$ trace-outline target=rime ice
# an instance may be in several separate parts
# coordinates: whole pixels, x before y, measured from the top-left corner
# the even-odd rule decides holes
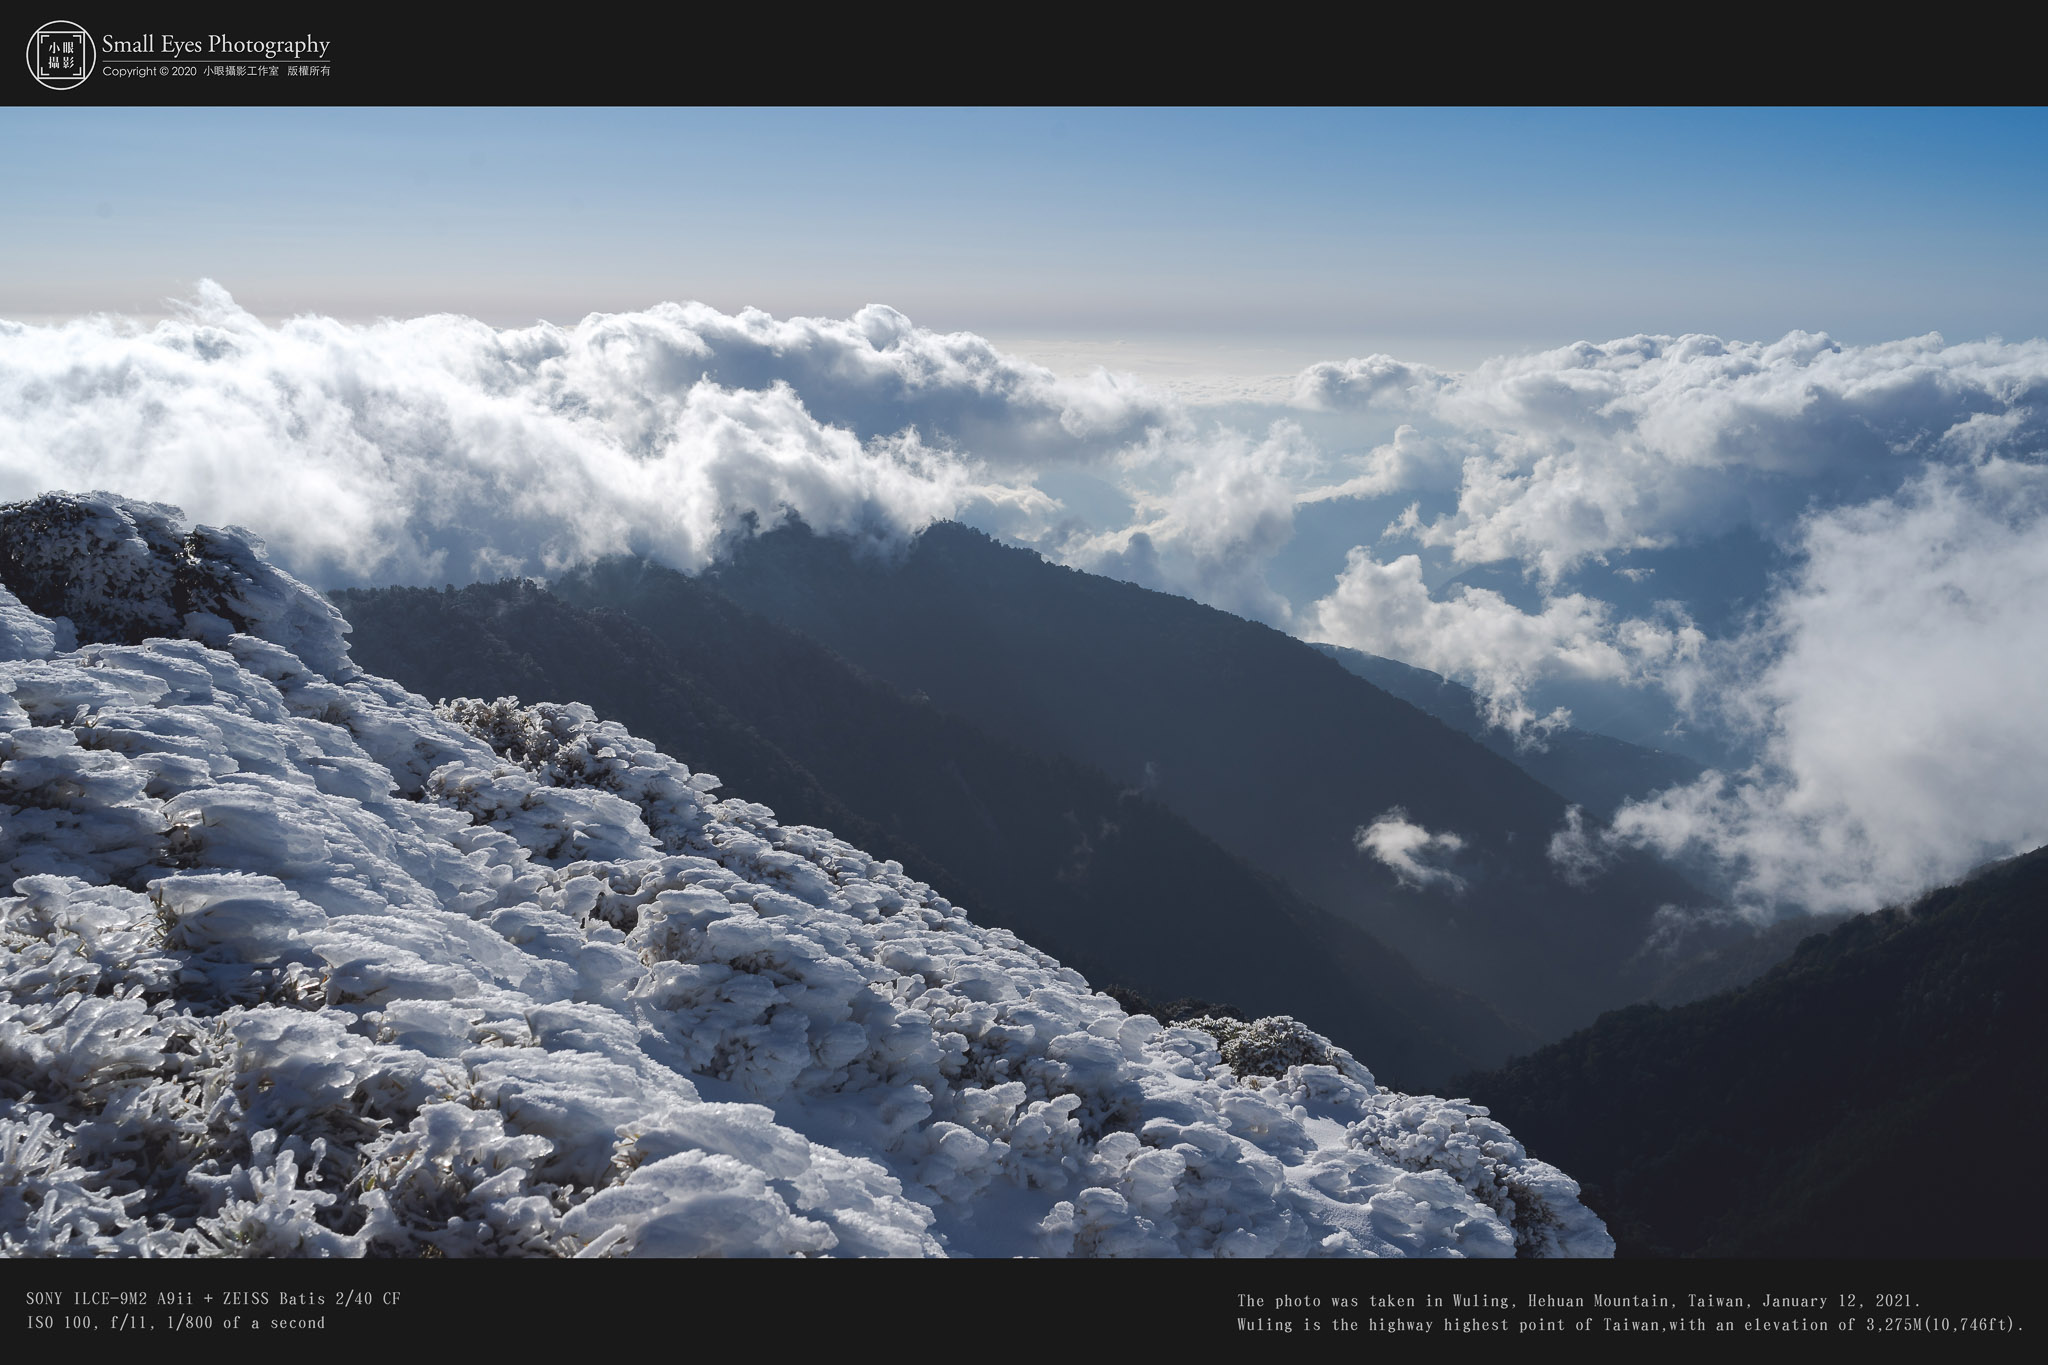
[[[349,663],[340,618],[239,532],[186,527],[174,510],[95,494],[0,507],[0,840],[0,1252],[10,1255],[630,1255],[1475,1256],[1611,1254],[1612,1242],[1565,1175],[1530,1156],[1477,1105],[1384,1092],[1351,1056],[1292,1020],[1172,1028],[1126,1013],[1069,969],[821,829],[789,826],[579,705],[460,700],[437,707]]]

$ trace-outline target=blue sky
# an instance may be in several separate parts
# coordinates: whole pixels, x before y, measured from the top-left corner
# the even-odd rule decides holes
[[[868,302],[889,302],[924,325],[1010,338],[1279,346],[1288,362],[1378,350],[1463,367],[1486,353],[1657,330],[1767,339],[1798,327],[1865,342],[1938,331],[1952,339],[2048,335],[2048,265],[2038,247],[2048,189],[2048,115],[2040,111],[1337,110],[1333,111],[616,111],[380,110],[16,110],[0,115],[0,168],[19,191],[0,204],[0,317],[50,319],[102,308],[149,315],[208,276],[266,318],[313,311],[354,318],[457,310],[503,325],[636,308],[667,299],[841,316]]]

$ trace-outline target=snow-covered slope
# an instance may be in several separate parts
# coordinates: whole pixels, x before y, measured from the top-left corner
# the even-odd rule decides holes
[[[340,616],[236,530],[189,529],[175,510],[111,497],[57,495],[0,509],[0,1249],[7,1254],[488,1255],[1605,1255],[1613,1245],[1570,1181],[1470,1104],[1384,1092],[1352,1057],[1290,1019],[1171,1028],[1123,1011],[1074,972],[821,829],[788,826],[576,704],[458,701],[439,708],[349,663]]]

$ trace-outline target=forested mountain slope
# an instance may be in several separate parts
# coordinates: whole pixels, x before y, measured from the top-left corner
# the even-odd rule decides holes
[[[2027,1177],[2002,1174],[2008,1162],[2030,1169],[2030,1157],[1998,1155],[2005,1134],[2024,1146],[2048,1117],[2048,848],[1998,864],[1910,906],[1859,917],[1802,942],[1790,959],[1747,987],[1675,1009],[1631,1007],[1499,1071],[1461,1079],[1458,1092],[1471,1094],[1587,1182],[1587,1199],[1607,1217],[1625,1255],[1890,1257],[2032,1256],[2039,1252],[2023,1209]]]
[[[1589,883],[1572,882],[1547,857],[1549,841],[1565,823],[1567,802],[1510,762],[1349,672],[1298,639],[1187,600],[1064,568],[950,522],[929,528],[903,555],[891,559],[790,524],[741,543],[706,578],[734,600],[825,644],[864,669],[994,732],[1086,763],[1164,803],[1220,844],[1401,951],[1428,975],[1466,987],[1510,1016],[1553,1038],[1643,994],[1639,950],[1658,907],[1705,899],[1662,863],[1625,854]],[[618,607],[657,630],[661,610],[628,585],[587,599]],[[1375,846],[1360,833],[1381,821],[1394,836]]]
[[[1703,770],[1702,765],[1684,756],[1649,748],[1573,726],[1541,736],[1535,743],[1521,744],[1501,728],[1488,724],[1480,699],[1470,689],[1439,674],[1395,660],[1323,642],[1313,646],[1351,672],[1433,716],[1519,766],[1548,787],[1605,819],[1626,799],[1645,797],[1661,789],[1693,781]]]

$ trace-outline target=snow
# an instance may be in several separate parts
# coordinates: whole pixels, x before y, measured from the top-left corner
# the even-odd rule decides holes
[[[1177,1028],[1125,1012],[1070,969],[822,829],[787,825],[580,705],[461,699],[438,707],[350,664],[341,619],[240,530],[187,527],[175,510],[96,493],[0,509],[0,1254],[16,1255],[495,1256],[1478,1256],[1611,1254],[1613,1244],[1569,1177],[1531,1156],[1478,1105],[1383,1091],[1356,1060],[1295,1020],[1205,1021]]]

